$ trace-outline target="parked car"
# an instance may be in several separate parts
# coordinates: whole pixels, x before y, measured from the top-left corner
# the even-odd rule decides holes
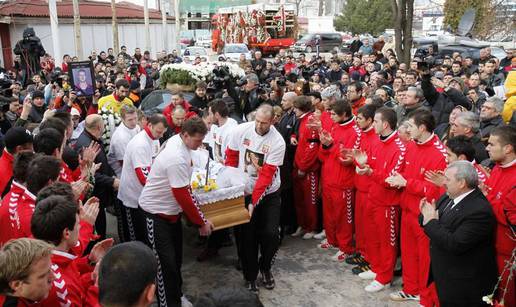
[[[300,38],[291,48],[295,51],[310,53],[316,51],[316,39],[318,35],[320,38],[319,52],[329,52],[333,50],[340,50],[342,43],[342,35],[339,33],[314,33],[310,34],[307,34]]]
[[[211,37],[201,37],[196,40],[195,45],[200,47],[207,48],[211,48],[212,46],[212,41]]]
[[[190,46],[182,50],[182,56],[183,58],[187,58],[191,61],[195,60],[196,57],[201,57],[204,61],[208,61],[209,59],[208,54],[205,48],[202,47]]]
[[[240,54],[245,54],[245,56],[247,60],[251,60],[252,59],[251,54],[246,44],[238,43],[236,44],[227,44],[224,46],[223,53],[225,57],[228,61],[237,62],[238,62],[240,58]]]

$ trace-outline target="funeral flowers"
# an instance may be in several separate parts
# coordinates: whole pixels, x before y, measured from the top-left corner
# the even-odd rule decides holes
[[[235,79],[241,78],[245,75],[244,70],[237,65],[232,63],[220,62],[215,62],[209,63],[203,62],[197,65],[182,63],[176,63],[164,65],[161,69],[160,74],[160,83],[162,88],[166,87],[167,83],[192,86],[196,84],[199,81],[210,82],[214,75],[213,71],[216,67],[223,66],[227,67],[231,77]]]

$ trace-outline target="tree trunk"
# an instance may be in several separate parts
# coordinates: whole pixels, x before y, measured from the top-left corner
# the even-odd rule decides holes
[[[114,54],[118,54],[120,50],[119,51],[119,46],[118,27],[116,11],[116,5],[115,0],[111,0],[112,16],[112,26],[113,44]]]
[[[75,47],[76,56],[81,60],[83,60],[83,51],[82,47],[81,28],[80,17],[79,4],[79,0],[73,0],[73,5],[74,25]]]
[[[395,39],[395,44],[396,54],[399,61],[404,63],[409,64],[411,55],[412,39],[413,6],[415,0],[391,0],[391,6],[393,14],[394,21]]]
[[[318,16],[323,16],[324,10],[323,11],[324,5],[324,1],[326,0],[319,0],[318,12]]]

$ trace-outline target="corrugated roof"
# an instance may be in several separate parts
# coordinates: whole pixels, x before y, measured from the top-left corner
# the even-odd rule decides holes
[[[49,17],[48,1],[43,0],[10,0],[0,3],[0,16],[45,17]],[[80,17],[89,19],[100,18],[112,18],[111,2],[103,2],[87,0],[81,0],[79,3]],[[129,2],[120,2],[116,4],[117,18],[144,18],[143,13],[143,7]],[[57,2],[57,9],[58,17],[67,18],[73,18],[73,5],[71,0],[63,0]],[[149,18],[154,19],[161,19],[161,11],[149,8]],[[168,17],[168,19],[173,19],[173,17]]]

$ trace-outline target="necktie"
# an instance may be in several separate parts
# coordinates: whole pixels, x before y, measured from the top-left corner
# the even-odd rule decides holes
[[[449,211],[451,211],[451,207],[453,206],[454,202],[453,198],[452,200],[451,198],[448,203],[443,208],[441,212],[441,216],[443,216]]]

